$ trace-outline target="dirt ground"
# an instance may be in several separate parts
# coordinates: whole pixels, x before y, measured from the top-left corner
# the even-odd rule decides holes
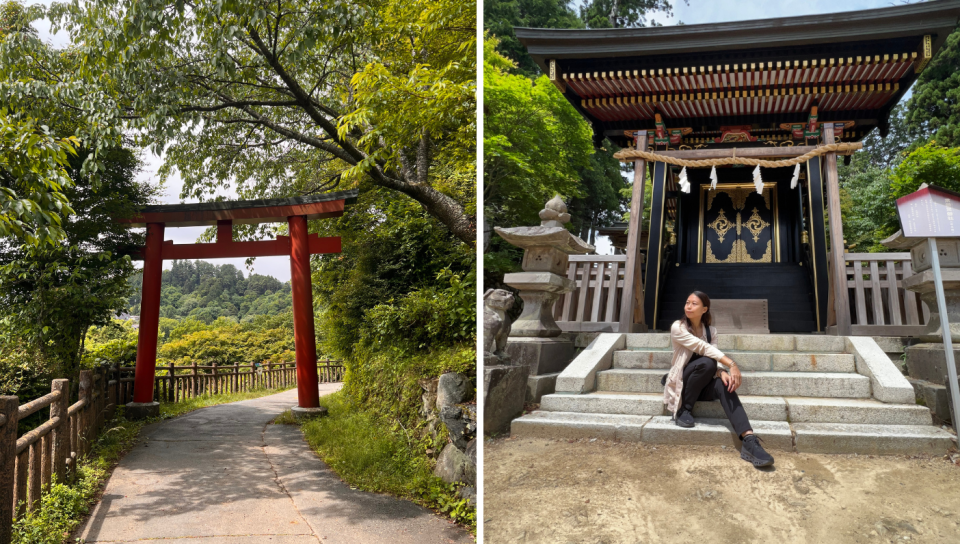
[[[740,459],[738,451],[728,446],[654,446],[629,443],[503,438],[484,443],[484,541],[490,543],[645,543],[816,543],[833,544],[890,542],[933,543],[960,543],[960,465],[960,457],[896,457],[775,453],[776,465],[759,471]]]

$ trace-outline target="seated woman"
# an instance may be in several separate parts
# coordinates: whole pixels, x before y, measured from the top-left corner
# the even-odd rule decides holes
[[[721,405],[742,443],[741,458],[757,467],[770,466],[775,460],[761,446],[758,438],[754,433],[736,392],[741,383],[741,374],[736,363],[717,348],[717,331],[711,326],[710,299],[704,292],[695,291],[688,297],[684,308],[685,316],[671,325],[671,336],[673,351],[672,366],[665,379],[664,402],[672,413],[678,426],[689,428],[694,427],[692,412],[695,402],[719,400]]]

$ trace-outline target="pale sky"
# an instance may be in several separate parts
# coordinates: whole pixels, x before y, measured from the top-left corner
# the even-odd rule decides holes
[[[672,25],[680,21],[686,24],[710,23],[839,12],[886,7],[910,2],[899,0],[689,0],[689,5],[682,0],[674,0],[674,17],[655,15],[653,19],[665,25]],[[256,273],[273,276],[282,281],[288,281],[290,277],[289,259],[285,257],[257,258],[253,268]],[[167,229],[166,239],[179,243],[193,243],[204,229],[198,228]],[[143,155],[144,169],[139,178],[157,182],[157,172],[163,160],[146,151]],[[35,26],[43,39],[58,47],[64,47],[70,39],[63,32],[52,36],[49,32],[49,25],[39,21]],[[179,194],[182,183],[178,176],[172,176],[161,199],[162,203],[180,203]],[[604,236],[597,239],[597,253],[608,254],[613,250]],[[244,259],[215,259],[209,261],[216,264],[231,263],[247,272],[244,268]],[[41,0],[42,4],[49,5],[51,0]],[[230,193],[222,193],[229,197]]]

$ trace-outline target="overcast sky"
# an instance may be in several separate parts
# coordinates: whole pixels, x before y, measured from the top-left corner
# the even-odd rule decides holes
[[[653,19],[665,25],[673,25],[679,22],[694,24],[805,15],[887,7],[911,2],[884,0],[692,0],[686,3],[682,0],[673,0],[674,16],[666,17],[661,14],[654,15]],[[273,276],[282,281],[288,281],[290,277],[289,259],[285,257],[262,257],[257,259],[253,267],[255,273]],[[194,243],[204,228],[167,228],[165,238],[176,243]],[[157,184],[157,171],[162,159],[148,152],[143,152],[144,168],[140,178]],[[173,176],[169,181],[161,198],[162,203],[180,203],[179,195],[182,184],[178,176]],[[63,34],[53,35],[49,34],[49,25],[42,22],[35,24],[43,39],[58,47],[64,47],[68,42],[68,37]],[[209,261],[216,264],[231,263],[242,269],[244,265],[244,259],[214,259]],[[598,240],[598,254],[612,253],[612,249],[605,240]],[[39,3],[50,5],[50,0],[45,0]],[[220,193],[227,197],[234,196],[229,193]],[[168,261],[164,268],[171,267]]]

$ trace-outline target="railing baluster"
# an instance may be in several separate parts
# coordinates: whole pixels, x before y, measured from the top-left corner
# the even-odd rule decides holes
[[[862,325],[868,324],[865,302],[865,294],[863,281],[862,264],[858,257],[853,263],[855,288],[855,300],[857,315],[857,324]]]
[[[872,300],[874,308],[874,325],[884,325],[886,322],[884,315],[883,300],[880,283],[878,262],[875,260],[870,260],[870,278],[872,290]]]
[[[885,261],[888,287],[888,293],[890,320],[890,324],[895,325],[903,325],[900,309],[900,304],[899,285],[897,279],[896,266],[894,260],[889,260]]]

